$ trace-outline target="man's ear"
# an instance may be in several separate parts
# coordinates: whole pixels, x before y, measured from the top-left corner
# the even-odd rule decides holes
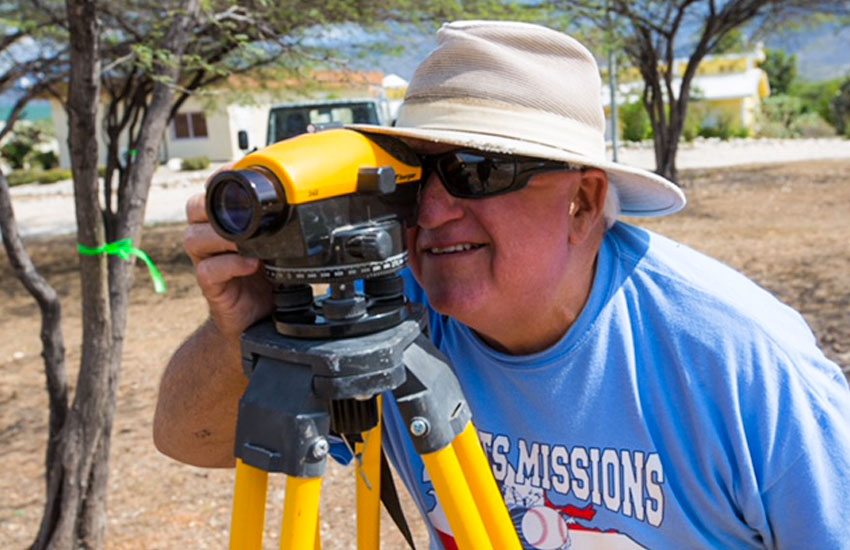
[[[579,244],[585,241],[594,231],[597,226],[604,226],[603,211],[608,189],[608,178],[605,172],[596,168],[589,168],[581,171],[581,178],[572,201],[570,210],[571,218],[570,240],[572,244]]]

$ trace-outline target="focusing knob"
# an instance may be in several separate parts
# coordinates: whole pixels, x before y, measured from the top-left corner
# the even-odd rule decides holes
[[[389,257],[393,251],[393,245],[391,236],[385,230],[373,231],[375,232],[364,233],[351,238],[346,243],[346,249],[349,254],[355,257],[368,261],[380,261]]]
[[[396,175],[395,170],[391,167],[379,167],[373,168],[369,167],[359,168],[357,182],[357,192],[367,194],[389,194],[396,190]]]

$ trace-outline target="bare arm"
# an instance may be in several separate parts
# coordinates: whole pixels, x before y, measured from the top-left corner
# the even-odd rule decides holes
[[[190,223],[185,234],[185,246],[195,266],[198,284],[209,306],[210,316],[174,353],[162,377],[154,421],[154,443],[161,452],[176,459],[193,465],[209,467],[225,467],[234,465],[233,451],[238,400],[248,385],[241,368],[240,335],[250,325],[271,313],[273,304],[271,289],[260,273],[260,261],[237,254],[235,245],[217,235],[208,222],[204,206],[204,195],[196,195],[187,202],[187,216]]]
[[[202,467],[228,467],[234,465],[233,451],[238,401],[247,386],[247,380],[242,373],[239,340],[225,338],[212,321],[208,320],[191,335],[172,356],[162,378],[154,422],[154,442],[161,452],[183,462]]]

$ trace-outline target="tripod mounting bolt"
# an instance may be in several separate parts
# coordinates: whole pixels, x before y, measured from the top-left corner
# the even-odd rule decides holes
[[[316,460],[321,460],[325,458],[329,452],[330,446],[326,438],[320,436],[311,446],[309,451],[311,456]]]
[[[417,437],[422,437],[428,434],[430,430],[430,424],[427,419],[420,417],[416,417],[411,420],[409,427],[411,434]]]

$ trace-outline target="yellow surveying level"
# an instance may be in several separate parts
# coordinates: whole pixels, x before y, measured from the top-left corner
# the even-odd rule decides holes
[[[299,136],[246,156],[233,170],[217,174],[207,190],[207,210],[213,226],[219,234],[237,243],[242,253],[261,258],[274,289],[275,313],[242,334],[242,363],[250,383],[240,401],[235,450],[237,463],[230,550],[261,550],[268,472],[287,474],[280,549],[309,550],[319,549],[319,497],[332,433],[355,443],[354,452],[362,462],[357,480],[357,541],[360,550],[378,550],[381,483],[381,399],[394,399],[417,451],[422,457],[460,550],[521,550],[520,543],[471,421],[471,414],[450,366],[424,333],[427,325],[425,309],[406,300],[398,271],[406,265],[405,226],[413,217],[421,170],[418,157],[401,142],[393,138],[340,129]],[[314,297],[312,283],[326,283],[330,290],[325,296]]]

